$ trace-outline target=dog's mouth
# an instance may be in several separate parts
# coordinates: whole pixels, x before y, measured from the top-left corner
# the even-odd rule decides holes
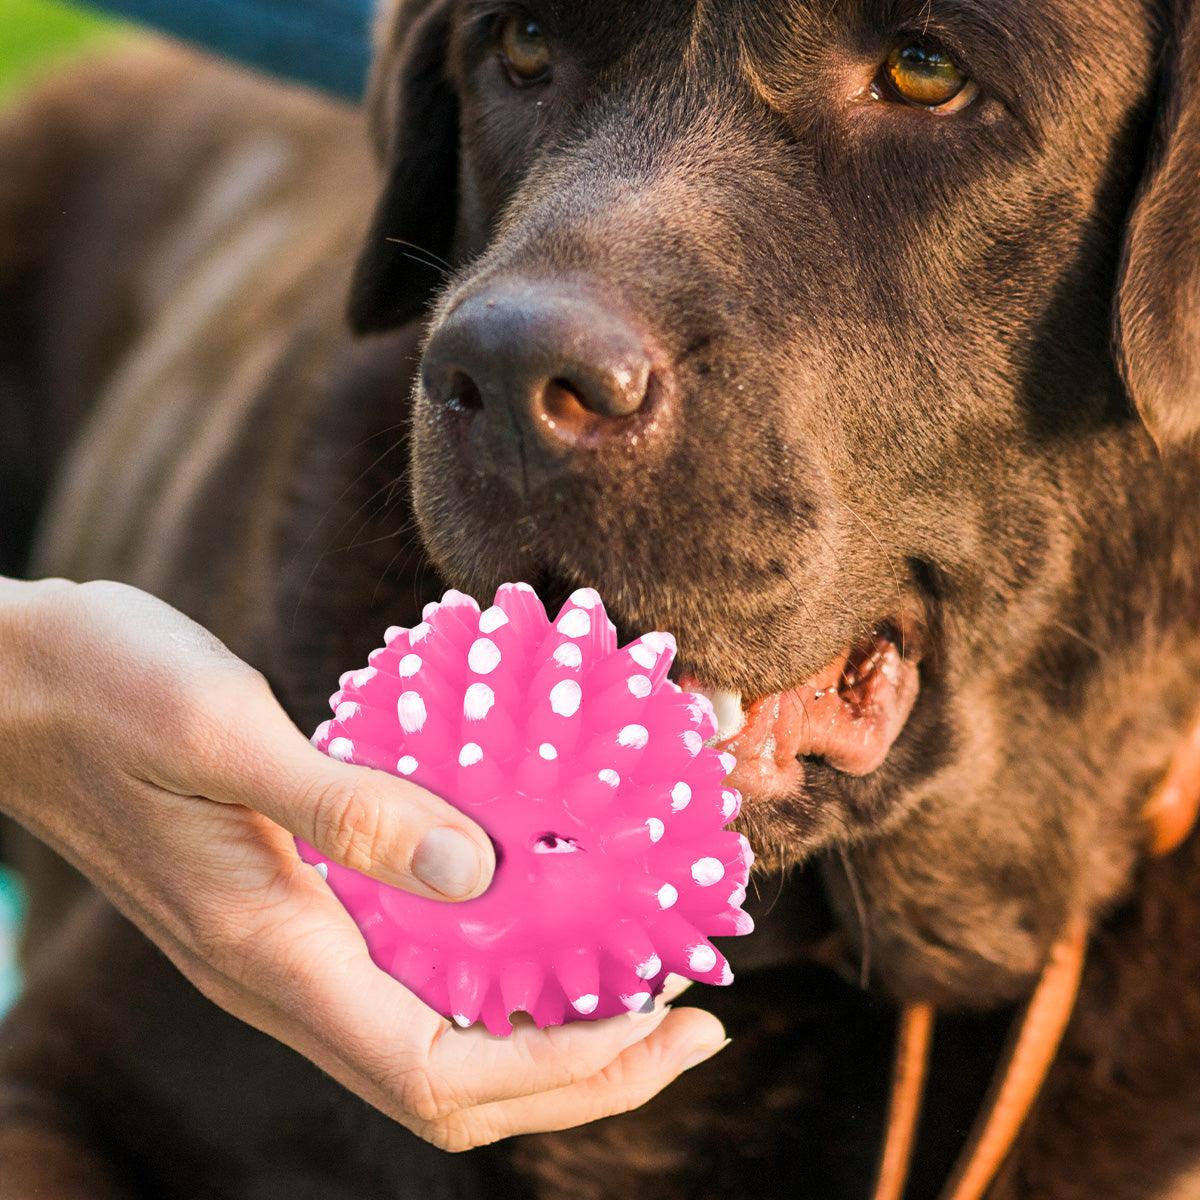
[[[718,730],[712,744],[737,759],[728,780],[747,797],[793,797],[804,784],[804,759],[819,759],[832,768],[858,777],[872,773],[882,764],[908,720],[920,688],[920,641],[914,623],[890,619],[851,645],[817,673],[793,688],[748,700],[733,692],[715,689],[688,675],[678,680],[683,688],[708,696],[718,718]]]

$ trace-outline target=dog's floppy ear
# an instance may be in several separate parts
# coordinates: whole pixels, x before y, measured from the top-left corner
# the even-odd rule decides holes
[[[352,278],[348,314],[354,332],[364,334],[396,328],[418,315],[445,274],[443,263],[450,255],[456,220],[459,128],[457,97],[446,75],[446,56],[450,30],[450,5],[443,0],[404,0],[384,6],[378,50],[368,92],[372,131],[386,170],[386,182]]]
[[[1123,377],[1139,413],[1160,448],[1192,438],[1200,431],[1200,0],[1175,0],[1173,30],[1163,67],[1155,140],[1149,167],[1130,216],[1117,298],[1116,344]]]

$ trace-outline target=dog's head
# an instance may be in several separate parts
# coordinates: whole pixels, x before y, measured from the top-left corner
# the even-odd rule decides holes
[[[528,579],[551,599],[581,584],[597,587],[625,634],[665,627],[679,638],[681,671],[711,691],[737,755],[746,829],[767,865],[817,863],[836,908],[892,990],[939,1000],[985,1002],[1021,993],[1068,915],[1102,909],[1126,888],[1146,838],[1137,810],[1194,704],[1198,576],[1195,441],[1200,416],[1200,212],[1200,21],[1164,2],[907,0],[663,0],[655,6],[609,0],[409,0],[385,14],[372,90],[374,122],[388,177],[353,287],[351,321],[364,334],[409,322],[437,295],[414,406],[414,497],[426,544],[446,578],[483,596],[505,579]]]

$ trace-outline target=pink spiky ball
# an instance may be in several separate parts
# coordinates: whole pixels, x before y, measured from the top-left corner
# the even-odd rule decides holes
[[[455,904],[417,897],[335,864],[301,841],[301,858],[319,865],[363,933],[373,960],[434,1009],[464,1027],[480,1019],[492,1034],[511,1033],[511,1013],[524,1010],[540,1027],[649,1009],[669,972],[716,984],[731,983],[733,973],[708,936],[746,934],[754,925],[742,908],[752,854],[745,837],[723,828],[737,813],[741,797],[723,784],[732,760],[703,744],[717,729],[708,700],[686,693],[666,677],[676,649],[670,634],[650,633],[621,648],[596,591],[576,591],[552,624],[530,586],[506,583],[486,612],[462,592],[448,591],[413,629],[391,628],[365,668],[345,674],[331,702],[335,717],[315,731],[313,743],[332,757],[402,775],[445,798],[480,823],[495,843],[498,865],[492,885],[480,898]]]

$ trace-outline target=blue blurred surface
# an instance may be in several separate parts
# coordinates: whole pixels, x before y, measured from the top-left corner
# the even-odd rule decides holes
[[[137,21],[250,66],[354,100],[362,97],[370,53],[371,0],[93,0],[90,6]]]
[[[0,1013],[4,1012],[16,997],[21,983],[16,961],[16,946],[19,928],[24,909],[24,898],[17,875],[0,866]]]

